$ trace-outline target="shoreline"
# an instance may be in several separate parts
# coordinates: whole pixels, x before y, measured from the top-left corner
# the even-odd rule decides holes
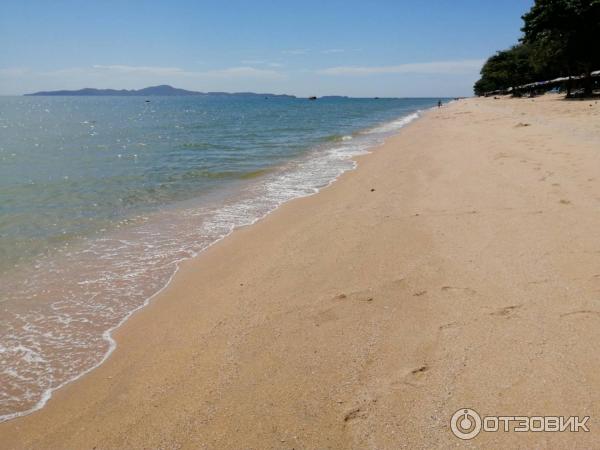
[[[375,142],[348,159],[353,162],[351,167],[343,170],[336,176],[328,181],[325,185],[315,188],[315,191],[294,197],[274,206],[263,214],[254,218],[250,224],[234,224],[230,231],[211,242],[205,247],[197,251],[194,250],[192,256],[179,259],[173,262],[175,269],[162,287],[148,297],[140,304],[131,310],[115,325],[102,333],[102,338],[108,345],[108,349],[97,363],[83,371],[74,377],[66,380],[57,386],[46,390],[38,402],[30,409],[13,413],[0,417],[0,424],[24,417],[43,409],[56,392],[84,377],[105,363],[117,347],[117,343],[113,337],[113,333],[121,327],[136,313],[146,307],[158,296],[167,289],[179,271],[182,264],[200,257],[202,253],[229,236],[239,229],[254,225],[259,222],[282,206],[294,200],[318,194],[322,190],[330,186],[346,173],[354,171],[357,167],[357,157],[372,153],[388,139],[394,136],[413,121],[418,119],[433,107],[423,110],[418,110],[398,117],[392,120],[358,131],[359,135],[366,135],[377,130],[387,133],[393,132],[395,134],[384,136],[382,142]],[[308,158],[305,154],[304,158]]]
[[[287,202],[254,225],[243,227],[184,264],[161,295],[113,333],[119,345],[105,364],[55,393],[44,409],[0,425],[0,440],[12,448],[92,447],[275,448],[381,448],[450,446],[460,443],[449,431],[449,418],[460,407],[472,407],[484,414],[575,414],[599,417],[597,365],[576,344],[600,338],[595,316],[600,240],[594,232],[600,224],[597,208],[597,106],[561,102],[550,96],[535,101],[468,99],[429,112],[367,155],[358,156],[359,165],[316,194]],[[511,446],[567,443],[572,447],[588,447],[599,440],[594,431],[575,435],[492,433],[479,435],[474,445]]]

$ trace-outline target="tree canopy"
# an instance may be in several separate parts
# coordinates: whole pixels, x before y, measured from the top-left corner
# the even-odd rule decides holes
[[[481,71],[481,79],[477,81],[474,87],[475,93],[478,95],[491,91],[508,89],[528,82],[536,75],[535,70],[531,63],[531,46],[524,44],[518,44],[507,50],[500,51],[488,59]]]
[[[504,89],[536,81],[551,79],[560,76],[585,75],[584,87],[587,95],[592,93],[591,72],[600,68],[600,46],[597,41],[600,37],[600,0],[536,0],[532,8],[523,17],[523,36],[520,43],[507,50],[501,51],[489,58],[481,70],[481,78],[474,86],[475,94],[480,95],[485,92]]]

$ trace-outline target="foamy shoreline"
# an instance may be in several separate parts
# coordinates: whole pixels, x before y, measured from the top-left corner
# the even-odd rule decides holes
[[[180,264],[196,256],[228,236],[240,227],[251,225],[259,221],[288,201],[318,193],[321,189],[330,185],[345,172],[356,168],[355,156],[368,153],[392,133],[397,131],[419,117],[419,112],[414,112],[369,129],[364,130],[358,133],[359,143],[353,147],[348,141],[352,140],[352,136],[344,136],[342,140],[348,148],[341,154],[332,153],[332,161],[337,161],[341,165],[337,168],[333,167],[321,174],[321,180],[316,180],[316,184],[300,191],[291,193],[288,197],[275,201],[263,212],[258,211],[256,216],[249,215],[249,220],[238,223],[233,223],[225,230],[204,245],[191,250],[189,256],[171,261],[173,269],[160,288],[146,297],[139,305],[135,305],[120,318],[117,323],[101,333],[101,337],[108,345],[107,350],[98,354],[99,361],[85,367],[77,374],[42,392],[39,401],[30,408],[0,416],[0,423],[30,414],[43,408],[56,391],[88,374],[106,361],[118,345],[112,336],[113,332],[123,325],[133,314],[145,307],[157,296],[161,294],[169,285],[178,272]],[[303,158],[304,164],[318,164],[319,159],[327,158],[315,150]],[[272,183],[274,187],[269,187],[266,191],[276,189],[280,185],[285,188],[284,183],[276,181],[285,175],[272,175],[273,181],[264,180],[260,183]],[[231,206],[223,206],[218,208],[240,208],[235,203]],[[335,152],[337,147],[331,145],[328,151]],[[290,173],[295,175],[295,170],[291,169]],[[345,159],[351,164],[344,164]],[[255,201],[251,198],[245,201]],[[194,210],[193,206],[190,211]]]
[[[57,392],[42,411],[0,424],[0,439],[8,448],[174,448],[352,448],[449,447],[461,443],[450,431],[449,420],[458,409],[470,407],[485,415],[572,415],[600,417],[597,364],[581,344],[600,339],[596,318],[600,242],[597,175],[600,106],[586,102],[566,102],[553,95],[531,100],[468,99],[430,112],[368,155],[358,156],[358,167],[315,195],[290,201],[252,226],[240,228],[193,260],[186,261],[163,293],[113,333],[119,345],[104,365]],[[552,447],[590,448],[598,445],[598,435],[591,433],[482,433],[472,443],[477,447]]]

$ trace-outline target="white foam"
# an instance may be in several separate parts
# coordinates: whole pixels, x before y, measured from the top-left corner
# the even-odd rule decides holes
[[[400,129],[416,119],[420,116],[420,112],[416,112],[393,121],[384,124],[376,127],[370,130],[370,133],[387,133],[396,131]]]
[[[224,203],[188,207],[182,210],[160,212],[160,217],[144,218],[140,225],[125,230],[116,235],[96,239],[79,249],[70,249],[63,260],[46,260],[37,264],[38,269],[28,276],[22,295],[24,300],[38,294],[48,300],[42,306],[14,316],[7,322],[5,340],[0,347],[0,366],[9,367],[9,362],[22,361],[5,373],[9,388],[22,387],[22,380],[32,381],[23,392],[23,399],[34,399],[27,407],[0,416],[0,422],[28,414],[43,407],[54,391],[90,372],[104,362],[117,346],[111,334],[137,311],[145,306],[168,285],[178,270],[181,262],[194,256],[227,236],[240,226],[251,225],[291,199],[312,195],[332,183],[343,173],[356,167],[353,157],[368,152],[391,132],[396,131],[417,118],[419,114],[413,113],[354,136],[344,136],[340,142],[318,148],[305,157],[291,162],[253,182]],[[0,407],[21,404],[13,397],[3,396],[0,390]],[[20,350],[22,358],[16,358]]]

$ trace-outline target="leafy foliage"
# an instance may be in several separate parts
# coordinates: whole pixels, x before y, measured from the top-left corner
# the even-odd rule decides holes
[[[481,79],[475,83],[474,89],[476,94],[480,95],[486,92],[505,89],[523,84],[529,82],[535,75],[535,70],[531,62],[531,54],[532,50],[530,46],[525,44],[518,44],[507,50],[498,52],[487,60],[481,71]]]
[[[597,42],[600,38],[600,0],[536,0],[531,10],[522,17],[524,22],[521,43],[508,50],[499,52],[488,60],[481,71],[482,78],[474,85],[475,94],[511,87],[535,81],[555,78],[559,76],[586,74],[584,86],[587,94],[591,93],[591,72],[596,69],[600,69],[600,46]]]

